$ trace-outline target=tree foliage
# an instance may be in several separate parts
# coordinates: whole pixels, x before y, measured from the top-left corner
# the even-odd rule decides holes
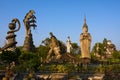
[[[42,44],[46,45],[44,46],[49,46],[50,42],[50,38],[46,38],[46,39],[42,41]]]
[[[92,53],[94,53],[101,56],[100,57],[100,58],[105,57],[106,53],[105,54],[106,50],[105,49],[107,44],[107,40],[106,37],[103,41],[103,43],[98,42],[96,43],[95,44],[92,49]]]
[[[41,57],[45,59],[50,48],[49,47],[44,45],[40,45],[37,49],[37,53],[39,57]]]
[[[80,52],[80,48],[77,43],[72,43],[72,53],[77,54],[81,53]]]
[[[31,69],[37,70],[38,66],[39,68],[40,63],[40,59],[38,55],[36,54],[38,53],[26,52],[22,52],[22,53],[19,57],[19,64],[23,66],[24,66],[24,68],[28,69],[26,68]]]
[[[1,55],[0,56],[2,61],[7,63],[11,63],[13,61],[18,62],[18,57],[19,57],[21,53],[19,49],[17,48],[15,52],[9,51],[3,51]]]
[[[120,59],[120,52],[118,51],[114,51],[112,55],[113,58],[116,59]]]

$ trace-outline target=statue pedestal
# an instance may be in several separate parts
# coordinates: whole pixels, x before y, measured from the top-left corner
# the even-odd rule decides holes
[[[34,52],[35,51],[35,47],[33,43],[33,40],[31,32],[28,37],[27,35],[25,38],[25,39],[23,47],[23,51]]]

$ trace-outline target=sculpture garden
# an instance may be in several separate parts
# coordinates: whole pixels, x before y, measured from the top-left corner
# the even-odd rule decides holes
[[[10,31],[7,32],[6,42],[5,46],[1,47],[0,52],[0,80],[92,80],[111,80],[115,79],[116,80],[120,80],[120,69],[119,71],[120,65],[120,52],[118,51],[113,43],[105,38],[102,42],[96,43],[93,47],[91,51],[90,48],[91,48],[92,36],[88,31],[88,26],[86,21],[86,17],[85,17],[83,26],[82,27],[82,32],[80,35],[80,45],[79,47],[77,43],[72,43],[69,36],[65,44],[63,41],[57,39],[57,36],[55,36],[54,32],[50,32],[50,38],[43,39],[43,40],[39,47],[35,47],[34,42],[34,38],[33,40],[31,29],[37,27],[36,22],[35,12],[34,10],[30,10],[26,15],[23,21],[26,32],[25,38],[23,46],[16,46],[17,43],[15,38],[20,36],[16,36],[15,33],[21,28],[20,24],[23,22],[19,22],[19,19],[12,19],[11,23],[8,26],[10,30]],[[16,24],[18,24],[18,29],[16,29]]]

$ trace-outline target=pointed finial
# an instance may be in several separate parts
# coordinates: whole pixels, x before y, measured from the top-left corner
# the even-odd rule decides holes
[[[88,27],[86,21],[86,16],[84,16],[84,20],[83,29],[85,29],[85,27],[88,31]]]
[[[68,36],[68,39],[70,39],[70,36]]]
[[[86,14],[84,17],[84,23],[86,23]]]

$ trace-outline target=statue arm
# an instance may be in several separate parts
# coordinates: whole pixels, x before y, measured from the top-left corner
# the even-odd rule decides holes
[[[29,21],[26,17],[23,21],[24,22],[24,26],[26,31],[26,36],[28,36],[30,28],[28,22]]]
[[[84,40],[83,39],[83,34],[81,34],[80,37],[80,41]]]
[[[89,34],[88,40],[91,41],[92,41],[91,35]]]

